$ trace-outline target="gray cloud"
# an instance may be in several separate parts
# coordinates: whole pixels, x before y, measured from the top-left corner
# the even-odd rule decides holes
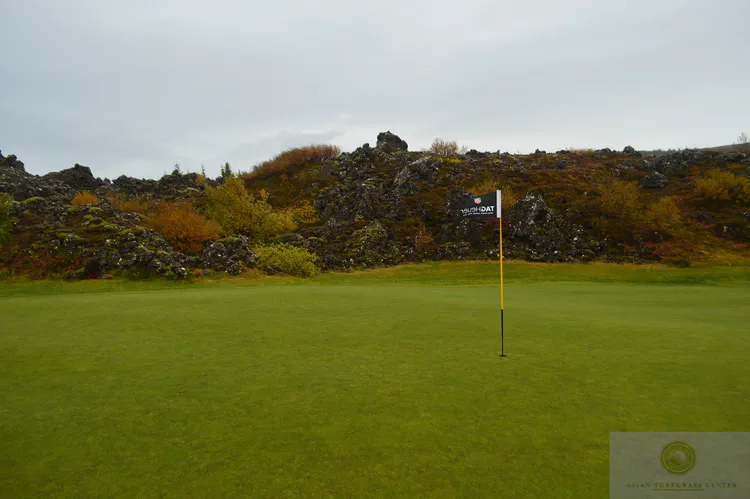
[[[453,139],[480,150],[530,151],[537,148],[553,150],[569,146],[618,147],[630,144],[640,148],[702,146],[728,143],[742,131],[750,129],[747,93],[750,65],[743,64],[750,36],[745,26],[750,10],[747,0],[703,1],[694,0],[472,1],[463,2],[382,0],[375,3],[289,0],[272,3],[229,1],[30,0],[0,4],[1,99],[0,148],[21,156],[29,170],[40,173],[63,168],[75,162],[92,165],[97,175],[113,177],[123,173],[155,178],[178,162],[195,172],[203,163],[213,176],[225,160],[244,169],[289,147],[315,142],[338,143],[345,151],[375,140],[376,132],[388,129],[402,136],[415,149],[427,146],[434,137]]]

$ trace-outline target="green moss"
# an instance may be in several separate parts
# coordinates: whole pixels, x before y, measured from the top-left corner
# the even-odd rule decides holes
[[[39,197],[32,197],[27,199],[26,199],[21,203],[26,205],[30,204],[34,204],[38,202],[43,198]]]

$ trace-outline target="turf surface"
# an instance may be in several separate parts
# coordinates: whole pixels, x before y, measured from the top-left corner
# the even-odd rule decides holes
[[[750,290],[745,271],[675,269],[637,270],[624,266],[566,267],[510,265],[506,296],[506,358],[499,358],[497,265],[448,265],[442,264],[347,275],[329,275],[307,282],[279,279],[188,285],[141,283],[100,283],[73,285],[0,283],[0,496],[5,497],[535,497],[599,498],[608,496],[608,438],[611,431],[750,431],[750,334]]]

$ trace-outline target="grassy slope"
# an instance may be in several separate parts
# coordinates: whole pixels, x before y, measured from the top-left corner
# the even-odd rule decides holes
[[[629,266],[573,266],[509,265],[506,308],[508,358],[498,358],[496,263],[411,266],[346,275],[325,275],[312,282],[272,279],[175,286],[167,283],[94,283],[84,287],[6,285],[7,295],[0,303],[1,406],[0,496],[219,496],[249,495],[284,497],[605,497],[607,488],[609,431],[750,431],[750,409],[744,393],[750,383],[749,293],[747,269],[642,269],[640,276]],[[632,281],[679,281],[687,277],[707,283],[731,280],[733,285],[640,284]],[[80,292],[120,287],[130,292]]]

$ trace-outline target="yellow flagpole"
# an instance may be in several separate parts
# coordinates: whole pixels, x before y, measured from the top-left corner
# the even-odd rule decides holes
[[[504,349],[504,289],[503,266],[503,252],[502,245],[503,241],[502,232],[501,198],[501,190],[498,189],[497,194],[497,213],[499,221],[499,261],[500,283],[500,300],[501,322],[501,356],[505,358]]]

